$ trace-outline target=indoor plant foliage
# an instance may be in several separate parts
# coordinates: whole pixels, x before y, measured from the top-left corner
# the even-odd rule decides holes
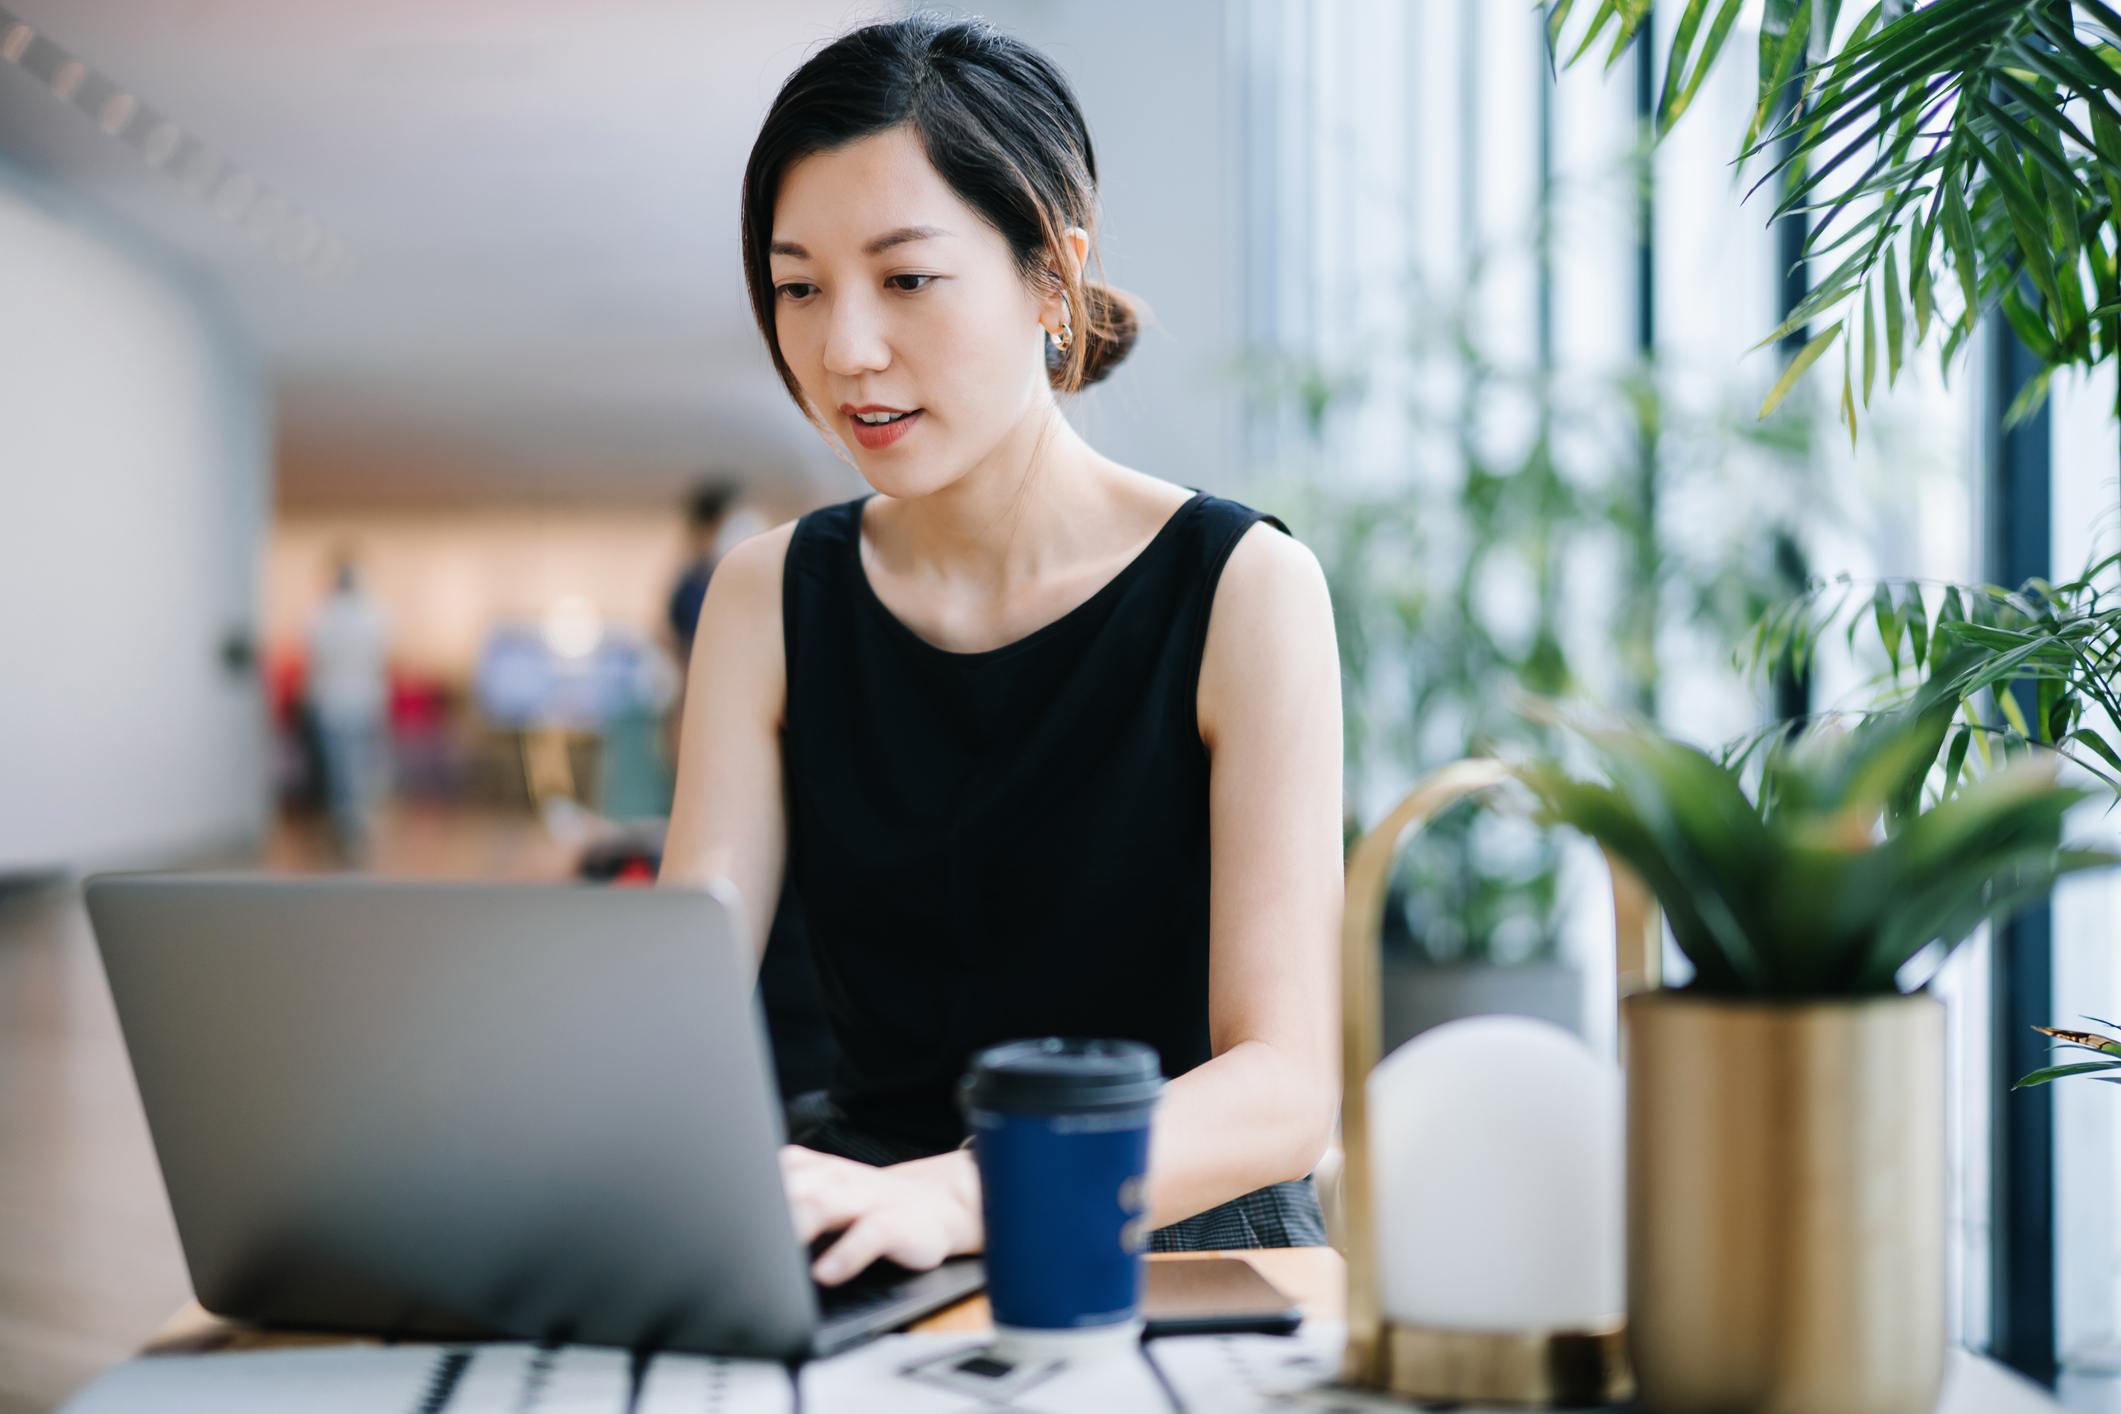
[[[2060,848],[2063,817],[2086,792],[2056,783],[2052,764],[2030,759],[1962,786],[1933,808],[1921,809],[1919,791],[1951,719],[1934,709],[1873,717],[1849,732],[1820,728],[1764,749],[1750,795],[1737,767],[1647,729],[1601,729],[1586,733],[1599,773],[1584,778],[1549,762],[1528,767],[1524,775],[1551,817],[1593,837],[1636,871],[1663,905],[1676,944],[1695,970],[1687,990],[1705,996],[1766,999],[1855,998],[1893,994],[1908,963],[1934,943],[1947,951],[1996,914],[2044,895],[2058,874],[2103,863],[2104,855]]]
[[[1858,393],[1867,402],[1881,363],[1891,383],[1908,355],[1941,330],[1940,361],[1947,369],[1986,311],[1997,308],[2046,368],[2021,391],[2014,413],[2036,405],[2054,368],[2100,365],[2121,345],[2121,276],[2117,276],[2117,210],[2121,210],[2121,75],[2116,66],[2121,13],[2098,0],[1885,0],[1857,13],[1842,33],[1840,0],[1766,0],[1757,52],[1757,102],[1737,157],[1759,167],[1752,188],[1772,182],[1780,200],[1769,219],[1807,219],[1806,255],[1832,258],[1828,271],[1764,345],[1833,320],[1805,343],[1767,400],[1763,415],[1835,344],[1842,346],[1841,413],[1854,434]],[[1654,124],[1659,138],[1679,120],[1722,53],[1743,0],[1685,0],[1665,60]],[[1549,44],[1570,63],[1609,39],[1608,66],[1634,42],[1652,9],[1647,0],[1546,0]]]
[[[1915,699],[1955,705],[1961,720],[1942,743],[1946,768],[1941,788],[1948,794],[1965,768],[2042,747],[2056,752],[2121,795],[2121,586],[2121,554],[2105,554],[2068,582],[2029,581],[2016,589],[1892,580],[1863,584],[1843,577],[1772,608],[1755,626],[1744,666],[1763,677],[1808,671],[1822,645],[1837,636],[1852,650],[1860,638],[1874,640],[1885,667],[1865,688],[1887,709]]]
[[[2053,756],[2030,754],[1925,806],[1925,787],[1956,704],[1930,701],[1841,730],[1833,723],[1771,741],[1743,761],[1722,760],[1642,727],[1584,730],[1592,771],[1537,761],[1519,770],[1548,817],[1586,832],[1636,873],[1656,897],[1694,974],[1682,987],[1626,997],[1628,1347],[1646,1410],[1841,1410],[1854,1414],[1912,1414],[1933,1409],[1943,1376],[1944,1342],[1944,1012],[1923,987],[1906,988],[1924,955],[1939,959],[1981,923],[2045,892],[2059,874],[2106,861],[2061,845],[2065,815],[2086,792],[2057,783]]]
[[[1756,625],[1748,665],[1764,674],[1803,672],[1821,645],[1839,636],[1852,650],[1860,637],[1874,641],[1886,666],[1865,688],[1889,706],[1912,701],[1961,716],[1945,742],[1938,791],[1952,794],[1963,774],[2041,750],[2052,751],[2100,782],[2121,805],[2121,572],[2121,554],[2105,554],[2065,584],[2032,580],[2016,589],[1887,581],[1865,586],[1841,579],[1773,609]],[[2066,1078],[2121,1068],[2121,1040],[2091,1032],[2042,1027],[2062,1052],[2091,1051],[2099,1060],[2068,1059],[2027,1074],[2014,1089]]]
[[[2059,1049],[2088,1051],[2101,1058],[2088,1061],[2069,1061],[2035,1071],[2017,1081],[2013,1088],[2017,1089],[2044,1084],[2055,1080],[2083,1075],[2111,1083],[2121,1083],[2121,1078],[2103,1073],[2121,1069],[2121,1036],[2042,1026],[2039,1031],[2056,1040]],[[2086,1021],[2103,1028],[2105,1032],[2121,1032],[2115,1023],[2094,1017],[2084,1017]]]

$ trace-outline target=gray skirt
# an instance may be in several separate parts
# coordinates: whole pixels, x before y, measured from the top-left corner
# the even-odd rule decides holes
[[[1259,1189],[1151,1233],[1149,1250],[1156,1252],[1209,1251],[1324,1245],[1327,1241],[1321,1209],[1310,1176]],[[821,1090],[797,1096],[786,1108],[788,1142],[876,1166],[926,1157],[937,1151],[931,1147],[881,1136],[856,1126]]]

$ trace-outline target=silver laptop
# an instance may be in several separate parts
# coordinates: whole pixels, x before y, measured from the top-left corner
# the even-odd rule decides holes
[[[209,1312],[259,1323],[445,1339],[482,1335],[779,1358],[828,1353],[942,1307],[979,1287],[979,1263],[965,1259],[926,1274],[875,1268],[841,1289],[815,1288],[791,1225],[776,1156],[783,1128],[734,914],[710,891],[205,875],[109,875],[88,880],[86,898],[196,1294]]]

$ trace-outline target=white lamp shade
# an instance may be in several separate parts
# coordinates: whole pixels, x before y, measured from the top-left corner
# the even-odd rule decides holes
[[[1388,1319],[1412,1325],[1477,1331],[1590,1330],[1616,1325],[1624,1316],[1623,1100],[1619,1069],[1562,1028],[1527,1018],[1492,1016],[1450,1022],[1395,1050],[1368,1078],[1368,1097],[1383,1306]]]

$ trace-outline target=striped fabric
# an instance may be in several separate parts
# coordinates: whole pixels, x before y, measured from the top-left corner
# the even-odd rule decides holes
[[[1328,1241],[1323,1218],[1310,1176],[1255,1191],[1151,1233],[1149,1250],[1156,1252],[1207,1251],[1322,1245]],[[934,1151],[924,1146],[892,1141],[854,1126],[821,1090],[799,1096],[786,1108],[788,1142],[864,1163],[880,1166],[926,1156]]]

